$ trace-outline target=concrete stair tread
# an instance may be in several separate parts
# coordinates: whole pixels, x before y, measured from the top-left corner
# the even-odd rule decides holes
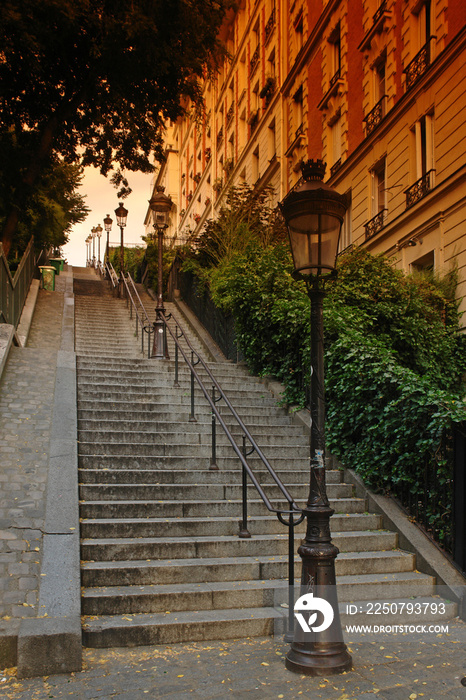
[[[123,568],[133,569],[144,568],[161,568],[172,567],[174,560],[178,567],[185,566],[218,566],[219,561],[225,564],[241,566],[251,562],[267,563],[275,561],[287,562],[287,555],[265,556],[267,555],[247,557],[217,557],[162,559],[107,561],[82,561],[82,569],[105,569],[109,570]],[[381,551],[349,552],[341,552],[338,557],[339,560],[374,559],[396,559],[402,557],[412,560],[412,554],[399,550],[383,550]],[[301,562],[300,556],[295,555],[295,562]],[[418,574],[423,577],[428,575]]]
[[[200,505],[204,504],[208,508],[210,505],[227,503],[242,504],[242,500],[238,499],[225,499],[221,500],[217,499],[202,500],[194,499],[185,499],[182,503],[178,500],[165,499],[149,500],[146,499],[142,501],[137,499],[113,500],[106,500],[101,499],[97,500],[92,500],[80,501],[81,504],[92,505],[102,505],[107,506],[111,504],[112,506],[121,505],[138,505],[142,503],[149,505],[160,505],[160,504],[177,506],[190,505]],[[337,501],[342,505],[346,502],[365,502],[363,498],[351,497],[352,498],[329,499],[330,503]],[[248,498],[248,505],[262,503],[264,502],[259,498]],[[301,499],[295,499],[295,503],[305,503],[305,498]],[[270,499],[272,505],[277,502],[277,499]]]
[[[171,543],[175,544],[192,544],[193,542],[204,543],[221,543],[236,542],[241,539],[237,536],[208,536],[186,537],[148,537],[138,538],[126,537],[104,538],[86,538],[81,540],[81,545],[91,544],[98,545],[132,544],[132,543],[145,544]],[[387,530],[363,530],[361,531],[352,531],[332,532],[332,540],[341,537],[358,539],[359,538],[372,538],[378,536],[388,536],[393,537],[394,533]],[[288,534],[286,531],[281,533],[276,533],[269,535],[255,535],[250,541],[273,542],[277,540],[288,540]],[[297,534],[296,539],[302,540],[302,534]]]
[[[278,618],[283,617],[283,613],[271,607],[267,608],[251,608],[241,609],[235,608],[220,610],[207,610],[193,611],[172,613],[167,611],[166,613],[136,613],[128,615],[83,616],[83,625],[84,629],[98,628],[109,626],[113,628],[116,624],[122,627],[129,627],[131,622],[136,621],[142,625],[152,624],[157,626],[161,625],[172,624],[175,620],[180,624],[188,622],[215,621],[220,621],[226,619],[246,620],[252,618]],[[177,620],[174,618],[176,614]]]

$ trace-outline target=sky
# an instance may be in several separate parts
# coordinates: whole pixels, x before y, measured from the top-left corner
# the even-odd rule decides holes
[[[85,198],[85,202],[91,211],[84,222],[73,227],[69,237],[69,241],[62,249],[65,257],[69,264],[84,267],[86,263],[86,245],[85,240],[93,227],[99,224],[104,228],[103,220],[108,213],[113,220],[112,229],[110,233],[110,243],[114,242],[119,245],[120,239],[120,230],[117,226],[114,212],[118,205],[117,191],[111,184],[109,179],[102,176],[98,170],[92,167],[87,167],[84,172],[84,179],[79,191]],[[125,207],[128,211],[127,224],[124,230],[124,242],[143,244],[141,237],[144,233],[144,220],[147,212],[148,202],[151,196],[151,186],[153,175],[140,173],[127,173],[129,184],[133,191],[123,202]],[[104,230],[101,240],[101,260],[105,249],[106,235]],[[95,248],[97,258],[97,238]]]

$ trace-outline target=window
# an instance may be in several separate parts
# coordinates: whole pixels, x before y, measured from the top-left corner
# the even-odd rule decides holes
[[[385,183],[386,177],[386,161],[385,158],[377,164],[371,172],[371,188],[372,216],[375,216],[385,209],[386,209],[386,187]]]
[[[352,242],[352,203],[351,190],[345,195],[347,196],[348,206],[345,214],[341,231],[339,246],[339,251],[340,253],[350,246]]]
[[[330,128],[331,136],[332,162],[332,166],[336,164],[340,161],[342,153],[341,140],[342,142],[341,117],[339,114],[337,118],[333,123]]]
[[[414,125],[415,161],[415,174],[416,180],[414,184],[405,191],[406,197],[406,206],[410,207],[427,194],[434,186],[434,124],[433,115],[426,114]]]
[[[303,13],[302,8],[296,16],[293,23],[295,31],[295,37],[297,53],[299,52],[303,45]]]
[[[275,119],[269,124],[268,133],[268,157],[270,161],[275,157],[276,153],[276,134]]]
[[[429,252],[411,263],[411,270],[420,273],[428,273],[433,271],[435,266],[435,259],[434,251]]]
[[[418,180],[428,174],[434,167],[434,149],[433,145],[434,135],[434,130],[433,117],[430,115],[425,115],[416,123],[414,128],[415,138],[416,166],[416,179]]]
[[[295,93],[293,97],[293,121],[295,130],[298,132],[302,126],[303,122],[303,90],[301,86]]]
[[[259,180],[260,176],[259,169],[259,146],[257,146],[252,155],[252,182],[255,183]]]
[[[420,49],[428,42],[432,35],[432,5],[431,0],[426,0],[421,7],[417,16],[417,27],[418,35],[417,39],[418,43],[418,48]]]
[[[341,63],[341,43],[340,24],[339,22],[332,32],[329,39],[330,47],[330,74],[331,80],[337,76],[340,77]]]
[[[386,65],[386,58],[384,54],[375,65],[373,69],[374,97],[374,104],[377,104],[385,95],[386,85],[385,81]]]

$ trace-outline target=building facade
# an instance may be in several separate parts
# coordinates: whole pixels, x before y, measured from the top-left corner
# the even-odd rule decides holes
[[[175,203],[170,234],[172,241],[183,242],[200,231],[206,219],[215,216],[230,186],[244,182],[258,189],[272,187],[272,204],[278,202],[299,179],[301,159],[322,158],[327,164],[327,181],[341,193],[347,193],[350,203],[343,229],[341,248],[354,244],[388,255],[404,271],[432,268],[442,274],[457,265],[459,277],[458,297],[466,297],[466,2],[459,0],[242,0],[226,20],[221,33],[231,56],[214,80],[204,82],[204,112],[183,117],[167,131],[167,160],[158,173],[156,184],[165,184]],[[461,310],[466,311],[466,300],[461,300]]]

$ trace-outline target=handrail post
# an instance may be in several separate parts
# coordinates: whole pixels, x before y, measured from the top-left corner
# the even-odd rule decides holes
[[[247,526],[248,515],[247,492],[247,473],[243,464],[242,467],[242,520],[240,524],[239,538],[250,538],[251,536]],[[242,452],[243,450],[243,455],[246,459],[247,454],[246,445],[246,437],[243,435],[242,439],[243,443]]]
[[[288,628],[284,636],[284,641],[288,643],[292,643],[294,639],[294,555],[294,522],[293,513],[290,512],[288,534]]]
[[[195,379],[193,370],[191,370],[191,412],[189,418],[189,422],[196,422],[195,414],[194,399],[194,379]],[[191,365],[194,366],[194,353],[195,352],[191,351]]]
[[[218,470],[216,450],[216,419],[214,411],[212,407],[212,414],[211,412],[212,420],[212,451],[210,463],[210,470]],[[212,399],[214,406],[216,402],[216,395],[215,386],[212,386]]]
[[[174,387],[178,387],[180,386],[179,381],[179,358],[178,345],[179,344],[175,343],[175,370]]]

